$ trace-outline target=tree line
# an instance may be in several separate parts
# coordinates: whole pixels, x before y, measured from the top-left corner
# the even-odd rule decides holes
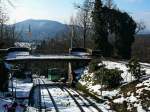
[[[16,30],[15,25],[8,25],[9,17],[9,16],[3,6],[4,5],[1,1],[0,3],[0,48],[6,48],[14,46],[14,43],[18,40],[19,34],[20,36],[19,32],[16,32]]]

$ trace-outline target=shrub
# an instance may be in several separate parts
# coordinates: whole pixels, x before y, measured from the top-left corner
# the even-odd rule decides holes
[[[142,69],[138,59],[134,58],[132,58],[128,63],[127,65],[126,63],[127,69],[128,67],[128,72],[129,72],[133,75],[136,80],[139,80],[142,76],[146,74],[144,69],[143,71]]]
[[[94,77],[95,81],[95,82],[100,84],[101,83],[108,86],[112,88],[114,88],[120,85],[122,80],[124,79],[121,77],[121,75],[122,71],[117,69],[111,69],[104,68],[100,69],[98,72],[96,72]]]
[[[94,61],[93,59],[89,65],[89,72],[94,72],[105,66],[102,62],[101,60],[95,59]]]

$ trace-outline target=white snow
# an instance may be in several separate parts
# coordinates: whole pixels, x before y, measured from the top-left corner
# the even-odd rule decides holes
[[[120,90],[118,89],[119,90],[106,91],[102,91],[102,96],[106,96],[110,98],[112,98],[112,97],[117,95],[118,94]]]
[[[137,107],[137,111],[140,112],[144,112],[146,111],[142,108],[141,101],[142,100],[140,96],[142,95],[144,90],[150,91],[150,66],[149,68],[150,64],[146,63],[146,64],[141,63],[143,69],[146,71],[147,75],[145,76],[141,79],[143,82],[139,83],[136,85],[136,90],[134,94],[132,91],[129,91],[127,94],[127,96],[125,96],[122,94],[121,93],[121,97],[114,99],[113,102],[116,103],[122,104],[125,100],[127,102],[128,108],[126,109],[132,110],[134,103],[134,107]],[[126,62],[119,62],[107,61],[103,61],[103,65],[104,63],[108,69],[114,69],[116,68],[123,71],[123,73],[121,75],[124,80],[124,82],[129,83],[135,80],[133,76],[128,72],[128,68],[126,66]],[[101,95],[100,93],[101,85],[93,85],[94,80],[93,77],[93,73],[88,73],[87,76],[82,77],[82,80],[81,78],[80,83],[88,88],[90,92],[94,92],[98,94],[99,95]],[[120,89],[117,90],[106,91],[104,89],[102,92],[102,96],[106,96],[110,98],[113,98],[111,97],[120,95]],[[106,110],[108,111],[107,108]]]
[[[99,93],[101,88],[101,85],[97,85],[99,84],[95,85],[94,85],[89,88],[90,90],[90,91],[94,92]]]
[[[8,105],[12,103],[13,102],[9,99],[1,99],[0,97],[0,110],[1,112],[5,112],[6,110],[4,106],[4,105],[8,104]]]
[[[26,42],[16,42],[15,45],[17,47],[24,47],[31,48],[31,45],[33,44]]]
[[[138,101],[137,100],[137,99],[133,94],[132,92],[131,96],[126,98],[127,101],[131,103]]]
[[[57,105],[59,110],[62,112],[74,112],[72,111],[76,112],[80,112],[80,109],[79,108],[74,101],[66,91],[59,88],[60,87],[56,87],[52,86],[54,87],[49,87],[49,90],[55,101]],[[45,96],[43,97],[42,98],[42,105],[46,105],[46,108],[48,108],[53,112],[55,112],[55,109],[52,102],[46,89],[42,89],[41,92],[42,96]],[[38,105],[38,102],[40,100],[36,99],[35,100],[37,103],[36,105]],[[39,98],[38,95],[38,91],[37,94],[35,97],[35,98]],[[82,102],[78,102],[82,105]]]
[[[57,59],[66,60],[64,59],[68,60],[66,59],[70,60],[72,59],[79,60],[89,59],[91,58],[80,56],[66,55],[27,55],[21,56],[15,55],[17,56],[14,55],[13,57],[12,54],[9,58],[9,56],[5,58],[7,59],[4,60],[8,61],[15,60],[50,60]]]
[[[140,94],[139,95],[143,93],[142,91],[145,90],[150,91],[150,78],[148,78],[148,79],[142,82],[143,83],[138,83],[136,86],[136,88],[138,88],[136,91],[136,93]]]
[[[121,104],[126,100],[123,96],[122,94],[121,98],[120,98],[113,100],[114,103],[118,103]]]
[[[77,106],[74,101],[69,95],[66,91],[63,91],[59,88],[52,88],[50,89],[49,90],[51,94],[52,94],[54,99],[55,99],[57,105],[59,105],[59,109],[63,112],[70,112],[75,111],[76,112],[80,112],[79,108]]]
[[[132,82],[130,81],[134,80],[134,76],[133,78],[129,72],[128,74],[128,69],[124,63],[121,63],[109,61],[103,61],[103,62],[106,66],[106,68],[111,69],[113,69],[118,68],[118,69],[123,71],[123,73],[121,75],[124,80],[124,82]]]
[[[114,99],[113,102],[116,103],[120,103],[121,104],[125,101],[129,102],[127,103],[132,103],[137,102],[137,99],[134,95],[133,97],[133,93],[131,96],[125,98],[122,94],[121,97],[121,98]]]
[[[141,104],[139,104],[135,107],[137,107],[137,112],[147,112],[142,108]]]
[[[11,107],[13,103],[14,102],[10,99],[1,99],[0,97],[0,112],[7,112],[8,108],[12,108]],[[18,103],[16,107],[16,108],[15,112],[24,112],[24,107],[23,107]]]
[[[22,56],[25,57],[25,56],[29,56],[29,52],[21,51],[14,51],[16,52],[11,52],[7,54],[6,59],[10,58],[14,58]]]
[[[81,56],[89,56],[91,54],[84,52],[73,52],[70,54],[74,55]]]
[[[33,86],[33,83],[29,83],[24,81],[25,80],[20,80],[14,79],[13,82],[13,90],[15,95],[16,93],[16,97],[19,98],[28,98],[29,96],[30,91]],[[10,80],[9,85],[9,90],[12,91],[12,84]]]

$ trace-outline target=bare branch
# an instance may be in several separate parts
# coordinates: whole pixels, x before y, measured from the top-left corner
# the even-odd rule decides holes
[[[136,35],[138,33],[146,28],[145,24],[142,22],[141,22],[137,23]]]
[[[16,8],[14,4],[9,0],[7,0],[11,7],[13,7],[15,9]]]

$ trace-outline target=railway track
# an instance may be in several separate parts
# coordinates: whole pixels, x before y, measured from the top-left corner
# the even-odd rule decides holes
[[[88,99],[80,94],[76,91],[72,89],[69,89],[65,88],[65,89],[68,93],[74,100],[78,106],[80,108],[81,112],[102,112],[100,108],[97,107],[99,106],[97,106],[92,102]]]
[[[38,79],[39,86],[38,84],[39,88],[39,94],[42,96],[39,96],[40,101],[39,104],[39,111],[42,112],[44,109],[45,112],[48,111],[54,111],[55,109],[55,112],[59,112],[58,108],[54,99],[52,96],[52,95],[49,90],[47,86],[43,80],[42,79]],[[45,84],[44,85],[44,86],[41,85]]]
[[[59,112],[73,112],[71,111],[78,112],[102,112],[100,108],[94,103],[87,98],[82,95],[75,90],[70,88],[60,86],[56,86],[52,87],[53,86],[48,87],[47,84],[45,84],[44,80],[40,79],[37,79],[36,83],[38,82],[39,85],[37,86],[39,90],[40,99],[39,106],[39,112],[42,112],[42,110],[46,110],[49,109],[50,111]]]
[[[78,91],[73,89],[71,89],[74,93],[78,94],[80,97],[86,101],[94,108],[99,112],[102,112],[100,108],[95,104],[97,103],[95,103],[83,95]]]

